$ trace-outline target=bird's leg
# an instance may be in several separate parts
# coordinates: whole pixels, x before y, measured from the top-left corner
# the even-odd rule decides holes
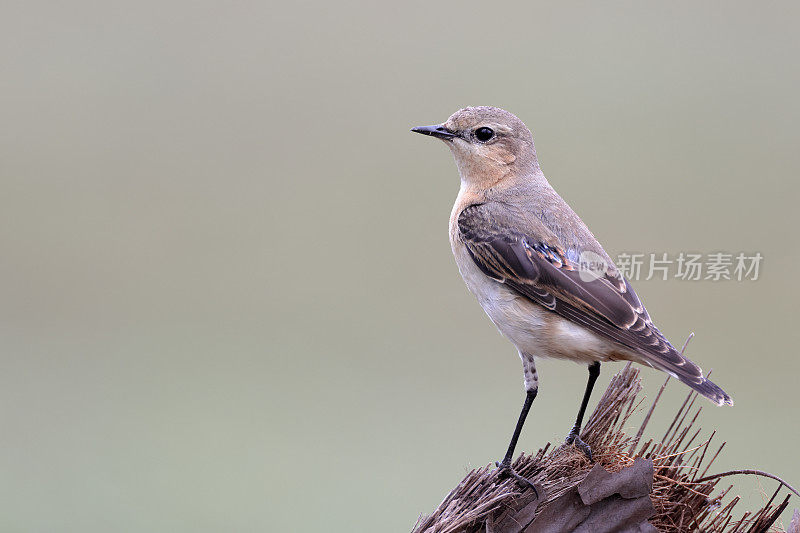
[[[512,470],[511,464],[515,448],[527,415],[534,400],[537,394],[537,389],[527,390],[525,400],[518,420],[507,451],[502,461],[495,464],[499,469],[498,473],[501,478],[506,477],[514,477],[521,486],[529,486],[538,494],[533,482],[524,478]]]
[[[524,403],[508,448],[503,460],[497,465],[503,468],[510,468],[515,448],[523,426],[533,401],[538,393],[537,389],[527,390]]]
[[[533,357],[526,354],[520,354],[523,361],[525,375],[526,397],[507,451],[502,461],[495,464],[500,468],[498,473],[500,477],[514,477],[521,486],[530,486],[538,496],[538,492],[535,487],[534,483],[516,473],[511,467],[514,452],[523,426],[531,406],[538,392],[538,380]]]
[[[566,439],[566,444],[573,444],[586,454],[589,459],[593,459],[591,449],[584,441],[580,439],[580,433],[584,415],[595,383],[600,373],[600,362],[596,361],[588,366],[589,376],[584,396],[579,409],[575,424]]]

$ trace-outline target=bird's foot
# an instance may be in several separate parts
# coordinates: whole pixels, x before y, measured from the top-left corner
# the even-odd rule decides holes
[[[576,427],[571,430],[566,439],[565,442],[566,445],[573,445],[585,454],[590,461],[594,460],[593,459],[591,447],[580,438],[579,434],[580,430]]]
[[[539,494],[534,483],[530,480],[520,475],[511,467],[510,462],[503,461],[495,463],[498,468],[497,473],[499,479],[505,479],[510,477],[516,480],[517,483],[520,488],[531,488],[538,499]]]

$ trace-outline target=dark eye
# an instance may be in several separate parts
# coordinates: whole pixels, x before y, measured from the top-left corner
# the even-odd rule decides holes
[[[484,142],[489,141],[494,135],[494,131],[490,128],[486,127],[482,127],[475,130],[475,136],[479,141]]]

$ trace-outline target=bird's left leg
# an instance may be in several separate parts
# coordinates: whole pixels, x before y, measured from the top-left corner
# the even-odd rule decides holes
[[[514,477],[521,486],[530,486],[538,496],[538,492],[533,482],[519,475],[512,469],[511,465],[515,448],[523,426],[531,406],[538,392],[538,379],[533,356],[524,353],[520,353],[523,363],[525,379],[526,397],[506,454],[501,462],[496,463],[499,469],[499,475],[502,477]]]
[[[593,459],[591,449],[580,437],[580,433],[584,415],[595,383],[600,373],[600,362],[596,361],[590,364],[588,368],[589,376],[584,396],[579,409],[575,424],[566,439],[566,444],[573,444],[586,454],[589,459]]]

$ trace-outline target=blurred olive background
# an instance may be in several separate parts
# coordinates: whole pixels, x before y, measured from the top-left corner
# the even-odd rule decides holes
[[[706,407],[701,425],[729,442],[714,469],[763,468],[800,485],[798,410],[798,208],[800,89],[798,10],[793,4],[577,3],[567,7],[454,2],[335,3],[84,2],[4,2],[0,22],[0,247],[0,356],[0,530],[30,532],[407,531],[470,469],[502,457],[523,397],[521,365],[512,346],[497,333],[461,282],[448,248],[447,219],[459,185],[456,169],[445,145],[408,132],[411,126],[441,122],[462,105],[497,105],[511,110],[532,127],[545,174],[611,252],[758,251],[765,256],[758,282],[638,281],[635,285],[661,329],[679,346],[691,330],[698,334],[687,351],[737,400],[735,408]],[[566,436],[585,384],[586,370],[572,363],[541,361],[541,389],[519,445],[527,452]],[[688,389],[673,383],[651,423],[653,437],[660,438]],[[760,504],[776,483],[748,477],[735,485],[746,507]],[[644,370],[645,393],[652,399],[664,375]],[[620,364],[608,364],[601,375],[600,393]]]

